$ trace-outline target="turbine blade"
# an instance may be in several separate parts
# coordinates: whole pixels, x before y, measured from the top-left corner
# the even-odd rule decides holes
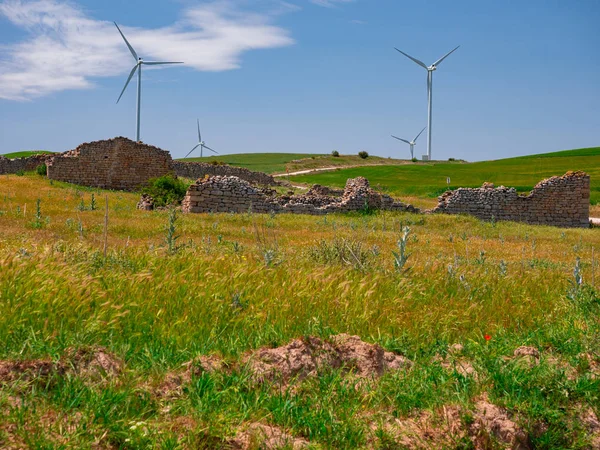
[[[139,66],[137,64],[131,71],[129,76],[121,93],[116,103],[119,103],[120,99],[125,91],[130,81],[134,75]]]
[[[197,144],[192,150],[191,149],[189,153],[188,151],[188,154],[183,158],[186,158],[199,146],[201,145],[199,144]]]
[[[202,142],[201,135],[200,127],[199,123],[199,119],[197,119],[198,132],[199,142]]]
[[[142,63],[146,65],[155,65],[174,64],[183,64],[183,62],[164,62],[148,61],[150,62],[143,61]]]
[[[218,154],[218,152],[217,152],[211,148],[205,145],[204,144],[204,148],[208,149],[209,150],[216,154]]]
[[[396,139],[404,142],[408,144],[410,144],[410,142],[404,139],[397,137],[393,135],[391,136]]]
[[[137,61],[140,59],[139,58],[137,54],[133,48],[127,40],[122,32],[118,26],[116,22],[114,22],[114,23],[122,37],[129,49],[135,60]]]
[[[433,62],[433,66],[436,66],[440,64],[443,60],[460,47],[460,45],[458,46],[449,52],[441,58],[434,63]]]
[[[421,61],[405,53],[397,48],[395,48],[396,50],[407,57],[412,60],[419,65],[426,69],[427,69],[427,66]]]
[[[426,128],[425,126],[421,131],[416,137],[413,141],[413,142],[417,143],[416,142],[419,137],[423,132]]]

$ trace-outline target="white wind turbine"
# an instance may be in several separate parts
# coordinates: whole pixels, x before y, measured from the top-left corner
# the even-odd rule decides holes
[[[197,145],[193,148],[188,153],[185,157],[186,159],[196,148],[200,147],[201,153],[200,157],[203,157],[203,149],[205,148],[211,151],[216,154],[218,154],[219,153],[206,145],[204,141],[202,141],[200,128],[199,123],[199,119],[197,119],[198,133],[198,138],[199,140]]]
[[[422,133],[425,129],[427,127],[424,127],[418,135],[411,141],[406,140],[393,135],[391,136],[396,139],[404,142],[410,145],[411,160],[412,159],[414,158],[414,147],[418,138]]]
[[[137,88],[137,106],[136,137],[136,141],[140,142],[140,121],[141,99],[142,65],[154,65],[177,64],[182,64],[182,62],[165,62],[145,61],[139,57],[122,32],[115,21],[114,23],[129,49],[137,64],[133,68],[117,101],[118,103],[137,69],[138,73]]]
[[[431,153],[432,131],[432,81],[433,73],[437,68],[437,67],[443,60],[461,46],[458,46],[452,50],[428,67],[421,61],[403,52],[397,48],[394,48],[399,52],[427,70],[428,74],[427,82],[428,102],[428,132],[427,139],[428,137],[427,146],[427,159],[431,161]]]

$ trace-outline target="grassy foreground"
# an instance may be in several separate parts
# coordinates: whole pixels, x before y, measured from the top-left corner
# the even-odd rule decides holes
[[[98,191],[50,181],[36,175],[0,176],[0,343],[0,361],[41,358],[57,361],[73,350],[102,346],[125,363],[119,376],[96,379],[58,374],[39,380],[3,382],[0,374],[0,448],[227,448],[225,441],[252,422],[270,424],[309,441],[314,448],[404,448],[385,424],[418,419],[425,411],[438,418],[444,408],[461,408],[460,422],[466,427],[473,423],[474,405],[483,396],[508,411],[534,448],[585,448],[593,437],[581,415],[588,409],[600,413],[600,298],[596,289],[600,276],[597,262],[600,234],[597,230],[562,229],[507,223],[483,223],[473,218],[383,213],[368,215],[335,215],[327,217],[211,214],[179,216],[173,234],[168,232],[169,212],[137,212],[135,194]],[[326,337],[347,332],[411,359],[412,369],[388,374],[364,383],[336,368],[285,386],[255,382],[240,360],[246,353],[262,347],[276,347],[302,336]],[[193,375],[177,396],[160,395],[158,387],[184,363],[200,355],[219,355],[233,369]],[[407,242],[408,261],[401,272],[393,267],[402,225],[411,227]],[[461,361],[470,363],[476,374],[463,372],[453,361],[448,345],[455,343],[465,346]],[[523,344],[537,349],[542,355],[531,364],[512,355]],[[108,250],[103,257],[104,195],[109,200]],[[442,448],[473,448],[473,441],[459,437]],[[414,448],[437,448],[427,442]],[[494,448],[495,436],[489,436],[489,448]]]

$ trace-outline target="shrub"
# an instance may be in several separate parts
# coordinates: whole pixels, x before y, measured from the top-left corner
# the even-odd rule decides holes
[[[416,157],[413,157],[412,160],[412,162],[417,162],[418,161]]]
[[[154,200],[154,204],[159,207],[163,206],[180,204],[185,196],[188,186],[186,183],[170,174],[149,180],[145,187],[143,188],[142,193],[150,195]]]
[[[360,151],[358,154],[359,157],[363,159],[367,159],[369,156],[368,152],[364,151]]]
[[[37,166],[36,169],[36,173],[41,176],[46,176],[47,174],[47,167],[45,163],[42,164]]]
[[[24,176],[25,173],[24,170],[18,170],[14,173],[18,176]]]
[[[453,162],[451,161],[456,161],[456,159],[454,158],[449,158],[448,161]]]
[[[332,156],[335,157],[339,157],[340,155],[338,151],[337,150],[333,150],[331,153]]]

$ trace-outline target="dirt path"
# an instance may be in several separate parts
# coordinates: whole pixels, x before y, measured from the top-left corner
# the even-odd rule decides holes
[[[364,164],[360,165],[355,165],[335,166],[325,167],[319,168],[309,169],[293,172],[276,174],[272,174],[273,177],[283,177],[299,175],[317,172],[326,171],[331,171],[339,169],[344,169],[360,167],[365,167],[382,166],[393,165],[391,164]],[[399,164],[393,164],[396,165],[401,165]]]

